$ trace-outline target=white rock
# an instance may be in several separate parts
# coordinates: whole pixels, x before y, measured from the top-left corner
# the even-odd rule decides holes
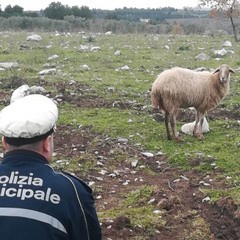
[[[151,199],[146,203],[150,204],[155,202],[155,198],[153,198]]]
[[[56,72],[56,68],[49,68],[51,69],[46,69],[39,72],[38,74],[41,75],[52,74]]]
[[[102,175],[106,175],[107,171],[107,170],[102,169],[99,173]]]
[[[67,160],[57,160],[56,163],[62,165],[68,165],[69,163],[69,161]]]
[[[32,35],[27,37],[27,41],[41,41],[42,39],[43,38],[39,35],[35,34]]]
[[[222,46],[225,47],[232,47],[232,43],[229,41],[225,41]]]
[[[94,185],[96,183],[94,181],[90,181],[88,184],[90,187]]]
[[[90,51],[95,52],[97,52],[101,50],[102,49],[98,46],[95,46],[91,48]]]
[[[103,178],[99,177],[97,177],[95,178],[99,181],[103,181]]]
[[[183,175],[180,175],[181,178],[188,181],[189,179]]]
[[[0,62],[0,68],[7,69],[15,67],[18,67],[18,63],[16,62]]]
[[[137,158],[135,161],[134,159],[131,163],[131,166],[134,167],[136,167],[138,163],[138,162]]]
[[[51,56],[47,59],[50,60],[57,59],[59,56],[55,54]]]
[[[228,52],[229,51],[225,50],[225,48],[220,49],[222,50],[215,50],[214,53],[216,56],[217,57],[221,57],[225,56]]]
[[[126,180],[123,184],[124,186],[128,185],[130,181],[128,180]]]
[[[86,64],[84,64],[80,66],[81,68],[85,70],[89,70],[89,66]]]
[[[90,47],[87,45],[80,45],[79,50],[85,51],[89,50]]]
[[[46,92],[46,91],[43,87],[39,86],[34,86],[30,87],[27,85],[23,85],[21,86],[15,90],[14,91],[11,96],[10,103],[12,103],[18,99],[26,96],[32,94],[42,94]]]
[[[129,71],[130,70],[129,66],[126,65],[122,67],[121,66],[120,70]]]
[[[153,213],[157,214],[161,214],[161,211],[159,210],[154,210]]]
[[[116,56],[117,56],[121,55],[121,51],[119,50],[118,50],[113,54]]]
[[[126,138],[121,138],[121,137],[117,139],[117,142],[122,143],[127,143],[128,141],[128,139]]]
[[[202,53],[198,54],[195,58],[195,59],[205,61],[210,59],[210,55],[209,57],[208,55],[204,53]]]
[[[103,196],[100,195],[96,196],[97,201],[98,200],[103,198],[101,197]]]
[[[29,86],[27,85],[23,85],[21,86],[15,90],[14,91],[11,96],[10,103],[12,103],[18,99],[19,99],[26,96],[27,94],[28,96]]]
[[[142,152],[143,155],[147,157],[153,157],[155,155],[149,152]]]
[[[114,34],[110,31],[108,31],[104,34],[107,35],[112,35]]]
[[[204,197],[206,198],[202,199],[202,202],[209,201],[211,200],[210,197]]]

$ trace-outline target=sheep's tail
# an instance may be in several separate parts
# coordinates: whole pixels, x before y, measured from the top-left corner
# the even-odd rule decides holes
[[[157,91],[153,89],[151,91],[151,102],[153,110],[158,110],[163,108],[162,100],[161,93],[160,95],[159,91]]]

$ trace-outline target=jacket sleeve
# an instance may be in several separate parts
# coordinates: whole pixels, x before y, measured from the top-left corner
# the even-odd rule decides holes
[[[64,172],[63,174],[68,178],[69,178],[73,185],[74,191],[75,191],[77,200],[83,214],[86,231],[88,236],[86,240],[101,240],[102,238],[101,233],[101,229],[97,215],[96,209],[95,206],[95,201],[93,195],[92,189],[84,182],[78,178],[68,173]],[[73,240],[77,240],[81,239],[81,226],[77,226],[72,229]]]

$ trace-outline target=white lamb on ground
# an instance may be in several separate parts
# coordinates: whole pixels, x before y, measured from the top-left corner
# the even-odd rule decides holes
[[[193,135],[193,132],[196,121],[188,123],[187,123],[182,126],[181,129],[182,132],[189,135]],[[206,117],[204,117],[203,122],[202,129],[202,133],[208,133],[210,131],[208,122],[207,121]],[[199,122],[198,125],[200,124]]]
[[[153,109],[158,111],[162,109],[165,113],[165,123],[167,138],[171,140],[171,136],[169,128],[169,122],[173,133],[173,137],[177,140],[181,140],[176,129],[176,118],[179,108],[183,108],[194,107],[196,110],[195,124],[193,130],[193,135],[203,139],[202,126],[206,112],[215,108],[228,92],[229,91],[230,73],[234,73],[234,70],[225,64],[223,64],[212,73],[207,71],[198,72],[184,68],[177,67],[163,71],[153,83],[151,91],[151,100]]]

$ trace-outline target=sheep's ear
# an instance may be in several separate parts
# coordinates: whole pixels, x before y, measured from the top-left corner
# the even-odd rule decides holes
[[[212,73],[214,74],[220,71],[220,68],[218,68]]]
[[[229,68],[229,72],[234,73],[236,72],[231,68]]]

